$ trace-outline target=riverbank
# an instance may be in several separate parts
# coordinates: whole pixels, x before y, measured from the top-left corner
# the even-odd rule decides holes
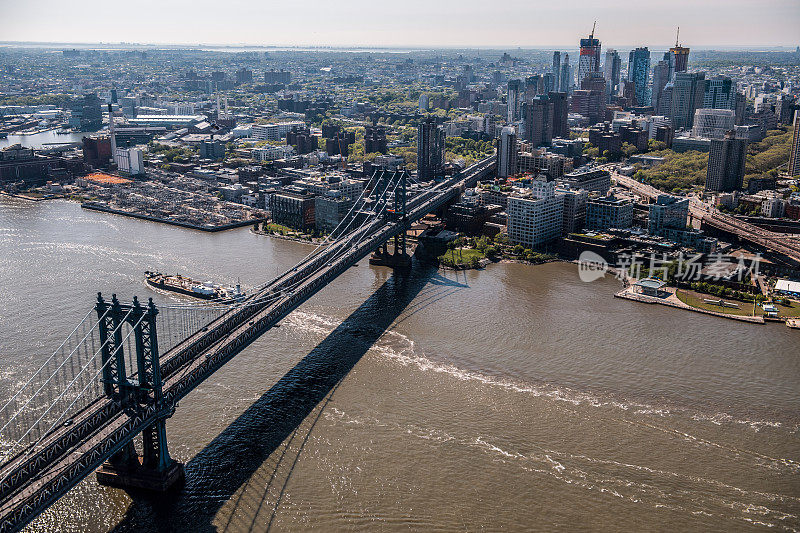
[[[172,457],[187,464],[190,482],[152,513],[152,503],[97,484],[93,475],[52,508],[31,530],[160,531],[168,514],[177,533],[211,529],[245,530],[273,519],[274,529],[336,531],[376,524],[388,532],[423,529],[518,529],[520,524],[536,524],[541,530],[581,529],[581,509],[597,509],[597,526],[639,531],[657,523],[663,530],[743,530],[755,518],[778,529],[799,526],[795,502],[798,421],[797,332],[786,327],[756,328],[747,323],[712,319],[611,297],[623,287],[611,274],[585,284],[576,266],[555,262],[534,267],[505,263],[456,275],[414,265],[409,273],[395,275],[390,269],[366,267],[364,259],[244,350],[183,401],[167,425]],[[0,230],[4,253],[0,255],[0,288],[5,296],[0,352],[0,401],[11,397],[89,310],[98,289],[125,299],[152,295],[158,308],[174,306],[178,297],[146,289],[141,272],[152,268],[253,287],[291,268],[311,250],[294,242],[261,238],[244,229],[214,234],[119,217],[83,210],[73,202],[30,203],[0,197]],[[59,302],[58,313],[31,313],[31,300]],[[31,331],[54,332],[32,347]],[[409,497],[387,499],[387,483]],[[277,499],[290,471],[288,498]],[[260,512],[245,505],[265,501]],[[325,391],[336,383],[329,402]]]
[[[691,306],[683,302],[677,297],[675,288],[667,287],[662,287],[661,292],[666,294],[662,297],[650,296],[634,292],[632,284],[616,293],[614,297],[645,303],[663,305],[729,319],[758,324],[764,324],[766,320],[761,316],[736,315],[709,310]]]
[[[20,199],[28,201],[32,201],[37,202],[42,201],[48,199],[43,197],[36,197],[23,194],[4,192],[0,192],[0,195],[12,198]]]
[[[445,271],[456,271],[477,270],[481,270],[490,264],[498,262],[499,261],[493,261],[487,257],[483,259],[479,260],[477,264],[467,264],[447,265],[440,263],[438,266],[439,269]]]
[[[561,258],[557,258],[549,259],[539,262],[535,262],[519,259],[506,258],[502,258],[493,262],[504,264],[511,264],[536,265],[541,265],[549,263],[561,262],[566,263],[572,263],[573,261],[566,260]]]
[[[34,196],[18,193],[0,192],[0,195],[5,196],[12,198],[20,199],[37,202],[46,200],[63,199],[69,199],[69,195],[59,194],[50,195],[42,196]]]
[[[311,240],[305,239],[298,237],[285,235],[277,233],[266,232],[262,230],[258,230],[254,228],[249,229],[253,234],[271,237],[292,242],[295,242],[308,245],[317,245],[321,243],[324,239],[320,238],[314,239],[313,237]]]
[[[149,215],[121,210],[90,202],[82,202],[80,208],[96,211],[119,215],[155,222],[212,233],[248,226],[252,226],[260,221],[259,219],[245,220],[214,226],[199,225],[187,222],[171,220]]]

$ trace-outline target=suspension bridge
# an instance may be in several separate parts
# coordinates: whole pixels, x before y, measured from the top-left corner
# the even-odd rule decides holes
[[[175,413],[178,402],[243,349],[354,264],[394,237],[396,254],[405,255],[405,234],[411,224],[429,213],[437,211],[494,170],[496,160],[492,156],[437,184],[410,193],[408,173],[378,171],[372,176],[346,216],[329,237],[292,268],[260,286],[244,300],[225,304],[178,304],[157,307],[152,301],[121,303],[114,294],[109,300],[98,293],[94,306],[30,378],[0,407],[0,533],[17,532],[95,470],[100,483],[117,487],[165,491],[183,478],[183,466],[169,456],[164,421]]]

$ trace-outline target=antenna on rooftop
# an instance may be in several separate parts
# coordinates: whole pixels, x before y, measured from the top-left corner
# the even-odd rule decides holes
[[[678,48],[679,46],[679,34],[680,28],[678,25],[677,29],[676,38],[676,43],[675,47]]]

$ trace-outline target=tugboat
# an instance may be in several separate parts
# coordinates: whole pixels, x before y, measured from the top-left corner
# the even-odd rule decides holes
[[[220,302],[231,302],[240,300],[244,298],[245,294],[238,283],[235,287],[223,287],[210,281],[200,282],[179,274],[173,275],[166,275],[159,272],[145,271],[146,281],[149,286],[159,289],[177,293],[204,300],[208,300]]]

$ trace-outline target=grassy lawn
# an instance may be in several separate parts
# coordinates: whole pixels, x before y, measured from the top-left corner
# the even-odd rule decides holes
[[[485,258],[485,254],[476,249],[456,249],[454,250],[449,250],[444,254],[438,257],[439,262],[444,264],[465,265],[469,265],[474,260],[478,261]]]
[[[705,302],[704,299],[710,299],[719,300],[716,296],[683,289],[679,289],[676,293],[677,297],[684,303],[691,306],[707,310],[742,316],[752,316],[753,307],[752,302],[743,302],[735,299],[727,298],[722,298],[724,301],[739,304],[739,309],[719,306]],[[774,304],[778,310],[778,317],[800,317],[800,303],[796,302],[792,302],[788,307],[781,304]],[[755,311],[756,316],[763,315],[763,309],[759,303]]]
[[[753,316],[753,303],[742,302],[726,298],[722,298],[723,301],[739,304],[739,308],[723,307],[705,302],[704,299],[710,299],[719,300],[716,296],[699,293],[682,289],[677,289],[676,294],[680,301],[690,306],[705,310],[740,316]],[[760,315],[764,313],[760,306],[756,306],[755,314]]]
[[[774,304],[779,310],[779,316],[788,317],[800,317],[800,303],[793,302],[791,306],[786,306],[779,304]]]
[[[298,234],[300,233],[286,226],[274,223],[268,223],[266,227],[266,231],[270,232],[279,233],[283,235],[292,234]]]

